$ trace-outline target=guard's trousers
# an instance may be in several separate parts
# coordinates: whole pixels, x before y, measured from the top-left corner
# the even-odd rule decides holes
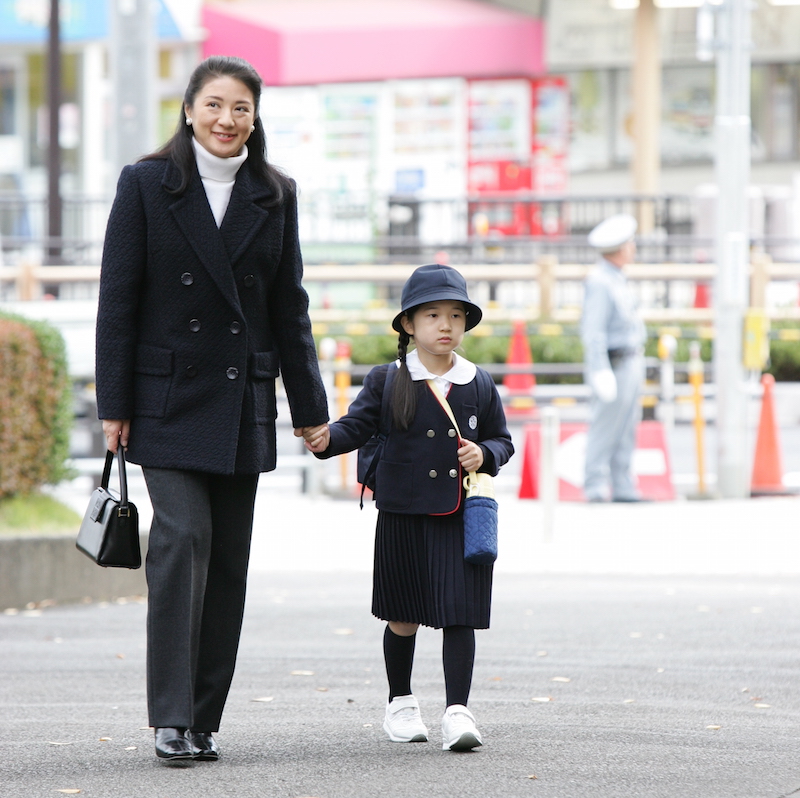
[[[187,728],[208,732],[217,732],[234,671],[244,609],[246,581],[258,474],[224,476],[184,470],[143,468],[154,512],[146,561],[148,593],[147,638],[147,687],[150,726]]]
[[[612,366],[617,383],[617,398],[612,402],[602,402],[593,395],[590,402],[590,424],[587,439],[584,492],[588,500],[607,500],[611,491],[611,498],[624,500],[639,497],[632,469],[632,460],[636,438],[636,429],[641,417],[641,409],[639,399],[644,378],[644,361],[641,355],[624,357]]]

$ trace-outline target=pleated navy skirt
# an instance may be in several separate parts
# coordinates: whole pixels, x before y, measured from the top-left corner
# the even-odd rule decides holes
[[[478,629],[489,628],[490,618],[493,565],[472,565],[464,561],[462,513],[440,516],[397,514],[380,510],[376,529],[372,613],[382,620],[419,624],[434,628],[456,625],[463,625]]]

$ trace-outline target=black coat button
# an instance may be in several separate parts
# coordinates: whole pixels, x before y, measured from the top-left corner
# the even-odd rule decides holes
[[[186,272],[181,275],[181,283],[187,286],[192,285],[194,279],[192,273]]]
[[[189,365],[186,369],[185,371],[187,376],[190,377],[195,377],[197,374],[197,367],[194,365]]]
[[[189,327],[190,331],[195,333],[199,331],[201,327],[200,321],[197,319],[192,319],[189,323]]]
[[[226,372],[228,379],[233,380],[237,379],[239,375],[238,369],[234,367],[229,367]]]
[[[232,334],[239,334],[241,331],[241,324],[237,321],[233,321],[230,325],[230,330]]]
[[[248,274],[243,278],[243,282],[246,287],[252,287],[255,283],[255,278],[253,274]]]

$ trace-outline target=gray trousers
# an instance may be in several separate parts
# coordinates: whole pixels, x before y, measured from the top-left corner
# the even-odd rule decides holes
[[[150,726],[187,728],[208,732],[217,732],[234,671],[244,608],[246,581],[258,474],[226,476],[182,470],[143,468],[154,511],[146,563],[148,594],[147,639],[147,687]]]
[[[639,398],[644,377],[644,360],[640,355],[625,357],[612,367],[617,383],[617,398],[612,402],[604,403],[592,395],[590,403],[590,424],[587,439],[584,491],[587,500],[605,500],[609,498],[609,489],[612,499],[626,499],[637,498],[639,494],[631,467],[636,438],[636,429],[641,417]]]

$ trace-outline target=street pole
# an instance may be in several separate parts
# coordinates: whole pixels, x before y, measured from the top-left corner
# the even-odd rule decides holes
[[[48,240],[46,261],[51,264],[61,263],[62,258],[62,202],[60,192],[61,159],[59,135],[59,122],[61,98],[61,62],[59,0],[50,0],[50,15],[48,33],[48,106],[49,113],[48,138]]]
[[[715,142],[715,168],[718,191],[716,214],[715,249],[716,254],[714,371],[716,384],[717,468],[719,495],[724,498],[744,498],[749,495],[746,379],[742,359],[743,327],[747,301],[749,246],[748,190],[750,178],[750,13],[751,0],[725,0],[717,10],[717,44]]]
[[[157,52],[156,47],[155,24],[151,0],[113,0],[110,5],[111,19],[109,54],[113,90],[112,143],[112,194],[119,174],[123,167],[154,149],[156,101],[155,97]]]
[[[661,80],[659,35],[658,30],[658,13],[653,0],[640,0],[635,19],[635,53],[633,73],[634,131],[633,175],[634,191],[638,194],[655,195],[658,190],[660,167],[660,154],[659,135],[661,104]],[[640,202],[637,210],[639,235],[651,235],[655,225],[655,210],[652,202]]]

